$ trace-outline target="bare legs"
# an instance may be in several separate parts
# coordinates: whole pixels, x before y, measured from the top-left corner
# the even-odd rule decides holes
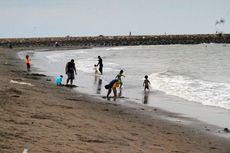
[[[73,79],[70,79],[68,78],[66,84],[66,86],[69,82],[69,80],[70,80],[70,84],[72,85],[73,81]]]

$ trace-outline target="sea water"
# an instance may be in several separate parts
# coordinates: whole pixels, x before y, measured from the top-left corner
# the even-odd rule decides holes
[[[113,47],[73,50],[68,50],[44,52],[45,51],[28,52],[31,56],[31,60],[32,66],[36,67],[45,74],[52,76],[64,75],[64,82],[66,78],[65,73],[65,66],[68,61],[74,58],[78,74],[74,82],[78,87],[76,90],[90,94],[99,97],[105,96],[107,92],[103,86],[115,78],[121,69],[123,69],[125,77],[122,78],[123,82],[122,97],[127,100],[147,105],[151,107],[158,107],[172,112],[184,114],[186,116],[192,117],[208,123],[230,128],[230,45],[222,44],[199,44],[197,45],[165,45],[143,46]],[[98,61],[98,56],[101,56],[103,60],[103,75],[95,75],[94,66]],[[145,75],[148,75],[151,83],[151,87],[150,92],[143,92],[143,81]],[[21,53],[21,56],[26,53]]]

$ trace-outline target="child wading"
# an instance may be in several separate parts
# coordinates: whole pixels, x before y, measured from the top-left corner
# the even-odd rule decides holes
[[[150,89],[149,90],[150,81],[148,80],[148,76],[146,75],[145,74],[145,79],[143,83],[144,89],[145,92],[147,88],[149,91]]]
[[[122,95],[122,89],[123,83],[121,78],[126,76],[123,75],[123,72],[125,71],[122,70],[121,69],[119,73],[116,77],[116,78],[119,82],[119,90],[120,88],[118,96],[121,97]]]
[[[29,55],[26,55],[26,59],[27,71],[30,72],[30,62]]]
[[[124,71],[122,70],[121,69],[119,73],[116,77],[116,79],[119,80],[120,84],[120,90],[123,84],[122,79],[121,81],[121,77],[125,77],[123,74]]]

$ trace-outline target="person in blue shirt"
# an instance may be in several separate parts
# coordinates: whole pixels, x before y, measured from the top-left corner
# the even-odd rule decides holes
[[[61,86],[62,84],[62,82],[63,76],[61,75],[57,77],[55,82],[56,82],[57,87],[58,86]]]

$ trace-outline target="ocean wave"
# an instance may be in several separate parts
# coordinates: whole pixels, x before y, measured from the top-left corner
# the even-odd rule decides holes
[[[176,96],[187,100],[197,102],[206,105],[219,107],[227,109],[230,109],[230,84],[226,83],[220,83],[207,81],[196,79],[191,78],[187,76],[180,75],[176,75],[170,72],[164,72],[160,73],[155,73],[150,75],[149,78],[151,85],[152,88],[158,90],[165,92],[166,94]]]
[[[89,53],[85,50],[73,50],[71,51],[65,52],[63,51],[54,53],[56,52],[53,52],[52,54],[44,56],[50,61],[48,62],[57,62],[64,59],[68,59],[68,60],[73,58],[75,55],[84,54]]]
[[[112,47],[110,48],[104,49],[108,51],[109,50],[124,50],[128,48],[126,47]]]
[[[76,63],[77,69],[86,73],[93,73],[95,71],[94,66],[96,63],[97,65],[97,60],[96,62],[94,58],[89,58],[87,59],[79,59]],[[119,65],[119,64],[108,62],[104,62],[104,66],[105,65],[107,66],[103,68],[103,72],[109,72],[118,71],[120,66]]]

